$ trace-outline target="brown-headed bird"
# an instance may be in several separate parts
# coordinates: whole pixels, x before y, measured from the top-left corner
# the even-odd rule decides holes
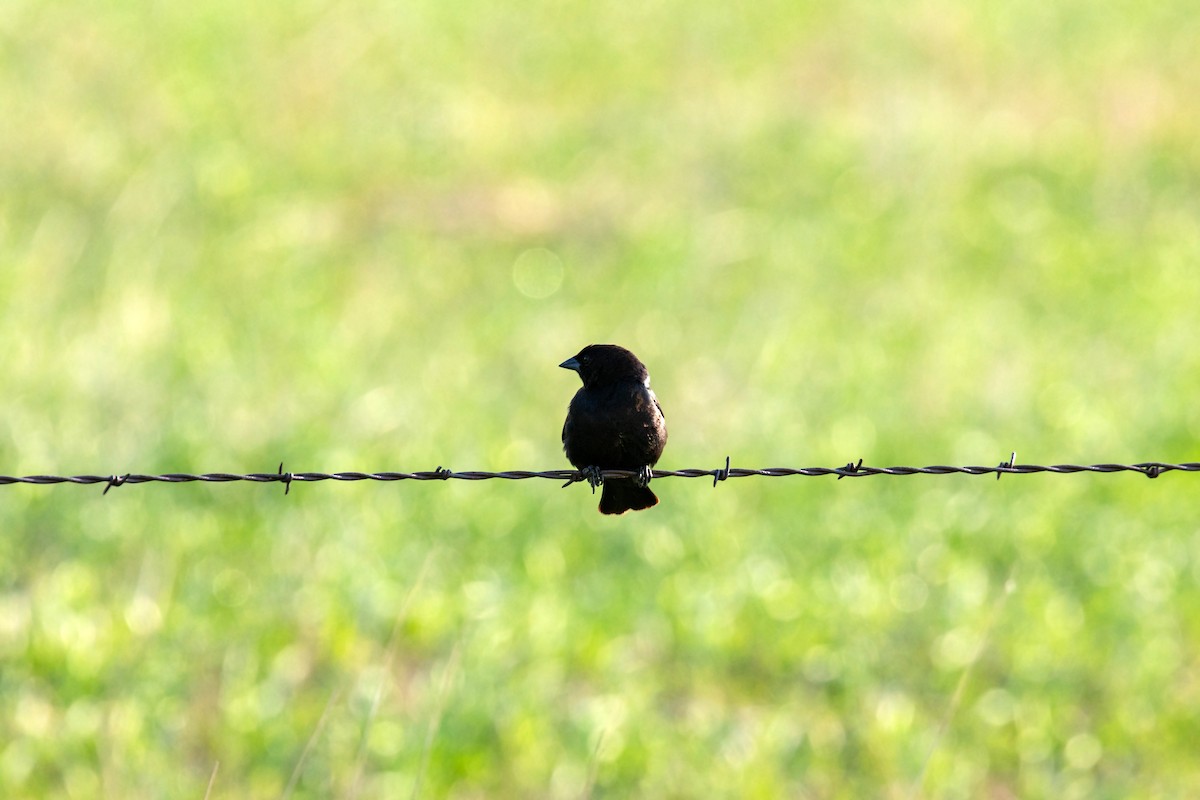
[[[652,468],[660,458],[667,440],[665,419],[655,394],[650,388],[648,370],[631,351],[615,345],[595,344],[588,346],[558,366],[578,372],[583,384],[570,403],[562,434],[564,451],[571,464],[581,471],[592,487],[603,486],[599,509],[603,514],[616,514],[653,507],[659,499],[648,487]],[[601,479],[601,470],[625,470],[637,472],[637,476],[625,479]]]

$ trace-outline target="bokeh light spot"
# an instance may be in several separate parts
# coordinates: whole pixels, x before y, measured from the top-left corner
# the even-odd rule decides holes
[[[516,287],[522,294],[533,299],[544,299],[554,294],[560,289],[563,279],[563,261],[554,251],[543,248],[532,248],[524,251],[515,259],[513,266],[513,280]]]

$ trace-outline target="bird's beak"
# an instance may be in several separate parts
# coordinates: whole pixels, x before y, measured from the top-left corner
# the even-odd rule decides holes
[[[563,362],[559,365],[560,367],[578,372],[580,365],[576,358],[572,357]]]

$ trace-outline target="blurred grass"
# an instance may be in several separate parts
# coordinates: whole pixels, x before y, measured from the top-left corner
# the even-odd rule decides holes
[[[619,341],[648,362],[672,428],[663,468],[784,465],[998,463],[1013,448],[1026,463],[1196,459],[1200,354],[1194,341],[1200,253],[1200,25],[1189,3],[761,3],[743,11],[720,4],[238,4],[81,6],[13,1],[0,7],[0,336],[0,471],[8,474],[196,470],[495,469],[564,467],[557,436],[574,377],[553,366],[589,341]],[[9,797],[200,796],[217,761],[216,797],[280,797],[299,764],[294,797],[480,797],[1188,797],[1200,790],[1193,745],[1200,728],[1200,533],[1189,475],[827,480],[662,481],[653,513],[601,519],[587,490],[524,482],[268,487],[3,488],[0,519],[0,790]]]

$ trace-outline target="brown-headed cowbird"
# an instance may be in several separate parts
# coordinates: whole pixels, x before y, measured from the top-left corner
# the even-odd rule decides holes
[[[562,433],[564,450],[569,461],[582,472],[592,486],[603,485],[599,509],[603,514],[620,514],[628,510],[639,510],[655,506],[659,500],[648,487],[652,468],[662,454],[667,438],[665,419],[655,394],[650,388],[648,372],[640,360],[630,351],[615,345],[589,345],[559,366],[577,372],[584,384],[571,401]],[[601,479],[600,471],[607,469],[637,471],[638,476],[626,479]]]

